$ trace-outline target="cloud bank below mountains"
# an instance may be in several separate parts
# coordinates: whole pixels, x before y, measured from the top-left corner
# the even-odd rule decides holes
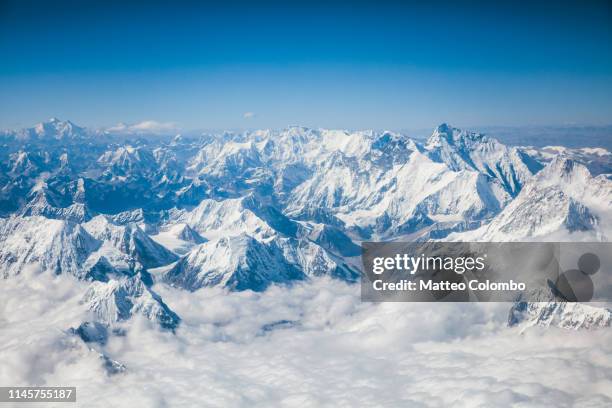
[[[93,350],[65,330],[88,317],[78,305],[85,283],[33,271],[26,276],[4,281],[0,307],[0,383],[8,385],[76,385],[78,402],[87,406],[343,406],[555,406],[609,406],[612,402],[612,334],[609,330],[586,332],[532,328],[524,333],[504,327],[508,304],[413,304],[401,303],[371,304],[359,302],[358,287],[325,278],[298,284],[289,289],[274,287],[263,293],[243,292],[229,294],[216,288],[189,293],[161,285],[155,288],[184,320],[175,335],[157,330],[148,320],[136,318],[126,324],[127,336],[112,336],[108,343]],[[112,376],[105,373],[99,351],[126,365],[126,371]]]

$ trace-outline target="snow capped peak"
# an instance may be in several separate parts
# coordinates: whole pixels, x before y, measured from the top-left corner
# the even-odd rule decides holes
[[[296,280],[302,280],[312,276],[327,275],[339,277],[346,280],[354,280],[358,274],[344,265],[339,265],[320,247],[307,240],[298,240],[291,238],[280,238],[274,241],[262,242],[246,234],[220,238],[201,244],[177,262],[163,277],[165,282],[192,291],[209,286],[221,286],[233,290],[249,290],[260,291],[274,283],[289,283]]]
[[[509,312],[508,321],[509,326],[518,326],[524,329],[533,326],[549,327],[553,326],[573,330],[591,330],[612,327],[612,310],[607,308],[594,306],[586,304],[560,301],[556,301],[551,294],[539,294],[538,301],[532,301],[530,302],[519,299],[513,306]]]
[[[241,234],[236,236],[220,238],[200,245],[182,259],[169,271],[164,276],[164,281],[191,290],[207,286],[222,286],[238,290],[250,289],[261,290],[274,282],[285,282],[291,279],[292,275],[299,276],[299,272],[293,267],[285,263],[280,254],[274,245],[269,246],[245,234]]]
[[[487,141],[489,139],[484,134],[462,130],[451,126],[445,123],[443,123],[435,128],[432,134],[427,141],[427,145],[431,147],[438,146],[444,143],[447,143],[453,145],[469,145],[475,143],[482,143]]]
[[[19,151],[9,154],[9,172],[18,175],[22,175],[26,176],[35,174],[39,168],[35,162],[26,151],[22,150],[17,150]]]
[[[155,157],[149,149],[139,146],[135,147],[128,143],[119,146],[112,150],[105,151],[97,160],[99,164],[105,167],[107,173],[120,177],[124,177],[132,175],[139,176],[143,173],[154,173],[157,169]]]
[[[138,154],[138,150],[129,144],[124,146],[120,146],[113,151],[108,151],[103,154],[98,160],[98,162],[106,164],[118,164],[123,165],[131,161],[139,161],[140,159]]]
[[[31,217],[11,217],[7,219],[0,219],[0,269],[3,277],[19,274],[26,267],[33,267],[51,271],[55,273],[68,273],[80,278],[86,278],[88,272],[83,266],[90,254],[98,248],[100,244],[78,224],[69,221],[50,219],[38,216]]]
[[[598,207],[602,204],[606,204],[612,202],[612,181],[602,176],[594,178],[586,166],[566,156],[561,155],[556,157],[547,164],[541,172],[537,174],[531,184],[530,191],[536,188],[543,188],[548,186],[559,189],[574,200]]]
[[[76,125],[69,120],[63,121],[53,117],[48,120],[49,121],[38,123],[34,128],[34,133],[40,138],[52,138],[60,140],[66,138],[82,137],[85,133],[85,129]]]
[[[86,230],[93,236],[100,241],[107,242],[122,253],[127,255],[139,263],[146,268],[153,268],[169,264],[177,259],[177,256],[164,247],[153,240],[137,225],[133,223],[129,223],[126,225],[115,225],[107,216],[99,215],[83,225]]]
[[[487,143],[490,139],[483,134],[465,131],[457,128],[452,127],[447,124],[442,124],[435,128],[432,134],[428,139],[426,143],[426,148],[429,150],[443,149],[456,151],[457,153],[461,153],[478,148],[480,144]]]
[[[498,180],[511,196],[516,196],[520,191],[523,185],[530,177],[541,169],[541,165],[524,151],[515,147],[507,147],[495,139],[480,133],[468,132],[443,124],[434,130],[425,147],[430,158],[436,161],[445,163],[451,169],[455,171],[466,170],[478,171]]]
[[[118,322],[126,320],[135,314],[140,314],[151,320],[157,322],[163,329],[176,330],[180,321],[180,317],[168,307],[156,293],[144,282],[149,279],[138,274],[131,277],[123,277],[119,279],[113,279],[106,282],[93,282],[83,297],[82,301],[97,317],[103,323],[111,326]]]
[[[575,161],[563,155],[559,155],[552,160],[546,167],[545,172],[558,171],[558,174],[563,175],[572,173],[577,165]]]
[[[245,233],[264,241],[272,239],[279,233],[291,236],[295,235],[297,226],[280,212],[271,206],[262,203],[251,194],[244,197],[235,198],[218,201],[211,199],[205,199],[192,211],[183,213],[178,216],[176,221],[185,223],[206,239],[214,239],[221,235],[228,236],[233,236]]]
[[[453,239],[466,240],[495,241],[518,240],[537,237],[544,240],[547,236],[560,238],[557,234],[580,232],[590,233],[589,240],[605,240],[612,230],[610,223],[612,204],[612,181],[602,176],[593,178],[585,166],[567,157],[561,155],[556,157],[526,183],[519,195],[488,224],[475,231],[454,236]]]
[[[564,155],[555,156],[552,161],[545,166],[538,178],[541,180],[552,180],[559,178],[566,183],[579,182],[583,182],[587,181],[592,177],[587,167]]]

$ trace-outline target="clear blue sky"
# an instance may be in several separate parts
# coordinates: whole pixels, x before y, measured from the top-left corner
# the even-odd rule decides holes
[[[612,7],[608,1],[544,2],[528,5],[517,2],[437,2],[429,7],[407,2],[354,2],[328,4],[311,2],[224,2],[225,6],[191,2],[13,1],[1,0],[0,5],[0,127],[22,127],[55,115],[84,125],[99,126],[147,120],[178,123],[185,128],[234,128],[281,127],[291,124],[326,127],[407,129],[430,127],[443,121],[462,126],[584,123],[612,124]],[[244,118],[246,112],[254,112],[254,117]]]

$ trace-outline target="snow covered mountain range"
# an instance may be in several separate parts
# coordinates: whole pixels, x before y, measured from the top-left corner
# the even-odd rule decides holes
[[[608,241],[612,236],[612,154],[604,149],[509,147],[486,135],[459,130],[444,124],[437,127],[425,144],[393,132],[327,130],[292,127],[278,131],[267,130],[209,135],[164,137],[86,129],[67,121],[52,119],[28,129],[0,132],[0,277],[8,279],[32,267],[92,282],[81,303],[95,315],[96,320],[109,325],[138,313],[172,330],[181,320],[151,287],[157,281],[193,291],[206,286],[220,286],[233,290],[262,290],[274,283],[284,283],[326,275],[351,282],[359,279],[360,240],[419,240],[436,239],[498,241],[541,239]]]

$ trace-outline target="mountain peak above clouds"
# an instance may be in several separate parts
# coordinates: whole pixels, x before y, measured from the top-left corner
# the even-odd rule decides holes
[[[435,161],[445,162],[453,171],[472,170],[480,172],[500,181],[508,193],[515,196],[519,193],[523,185],[531,176],[539,171],[542,166],[536,162],[524,151],[518,148],[505,146],[497,140],[480,133],[471,132],[453,128],[446,124],[442,124],[436,128],[426,143],[426,148],[430,157]]]
[[[612,312],[609,308],[594,306],[588,304],[560,301],[556,300],[551,294],[539,293],[534,297],[538,300],[528,302],[520,299],[513,305],[509,312],[508,319],[508,326],[512,327],[516,326],[525,329],[533,326],[548,327],[556,327],[574,330],[592,330],[604,328],[608,328],[612,326]]]
[[[283,259],[282,254],[274,244],[269,245],[245,234],[226,238],[221,238],[201,244],[183,258],[170,270],[164,275],[164,281],[192,291],[207,286],[221,286],[236,290],[242,290],[249,289],[259,291],[264,289],[272,283],[281,283],[304,278],[298,270]]]
[[[558,177],[564,184],[570,184],[574,183],[581,184],[586,184],[592,177],[587,167],[564,155],[559,155],[552,159],[544,168],[538,178],[539,182],[545,182],[554,183]]]
[[[84,295],[82,301],[85,305],[103,324],[111,326],[119,322],[124,321],[136,314],[141,315],[157,323],[164,329],[175,330],[180,322],[180,317],[167,306],[160,297],[145,283],[140,275],[136,275],[129,277],[122,277],[118,279],[112,279],[106,282],[94,281]]]
[[[75,138],[85,136],[85,128],[80,127],[68,120],[64,121],[58,119],[52,116],[48,121],[39,123],[33,128],[36,135],[40,138],[52,138],[60,140],[66,138]]]
[[[471,141],[473,142],[484,141],[488,138],[484,134],[462,130],[454,127],[446,123],[442,123],[436,127],[428,139],[426,144],[431,147],[438,145],[443,141],[453,145],[458,144],[466,145]]]
[[[610,223],[612,208],[612,181],[602,176],[592,177],[586,166],[566,157],[559,156],[549,163],[525,185],[521,193],[489,223],[474,231],[452,235],[454,240],[501,241],[541,238],[542,239],[571,240],[571,233],[580,232],[585,233],[595,241],[606,240],[612,235],[612,227]]]
[[[119,127],[104,135],[54,118],[30,129],[10,133],[0,154],[0,213],[9,217],[0,221],[0,263],[12,277],[33,262],[57,273],[67,273],[92,283],[91,306],[107,321],[142,310],[151,320],[176,321],[151,289],[153,278],[191,291],[206,286],[223,286],[231,290],[263,290],[271,284],[285,284],[324,275],[355,281],[361,240],[424,240],[472,233],[483,239],[514,240],[562,231],[595,232],[603,240],[606,225],[601,206],[612,208],[609,180],[603,176],[592,177],[579,161],[558,157],[542,161],[525,149],[507,146],[484,134],[464,131],[445,124],[438,126],[424,145],[398,132],[333,130],[296,127],[163,140]],[[41,225],[48,233],[38,235]]]

